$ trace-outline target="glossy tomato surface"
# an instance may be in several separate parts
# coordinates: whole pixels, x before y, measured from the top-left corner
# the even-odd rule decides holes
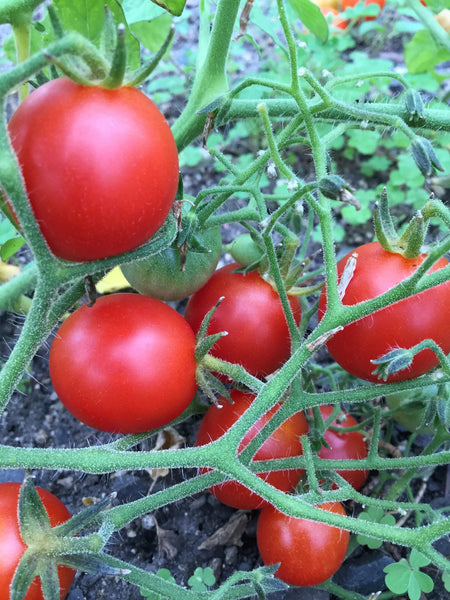
[[[246,394],[237,390],[231,390],[232,405],[223,397],[219,398],[218,403],[211,406],[205,414],[200,425],[196,442],[197,447],[219,438],[232,426],[251,404],[256,396],[252,394]],[[294,414],[277,428],[262,445],[254,456],[254,461],[296,456],[302,454],[302,447],[299,437],[308,431],[308,425],[304,414],[299,412]],[[244,486],[235,482],[226,482],[209,488],[212,494],[224,504],[240,509],[253,509],[260,508],[267,504],[260,496],[252,492]],[[257,474],[262,478],[276,488],[286,492],[291,491],[298,483],[303,473],[302,468]],[[282,406],[279,402],[276,406],[261,417],[245,435],[239,447],[239,451],[243,450],[277,411]]]
[[[21,537],[18,519],[18,504],[20,488],[20,483],[0,483],[0,598],[6,600],[10,599],[10,586],[17,567],[27,547]],[[70,512],[58,498],[49,492],[40,488],[36,488],[47,512],[52,527],[59,525],[68,520],[71,516]],[[58,566],[58,572],[60,583],[60,599],[65,598],[75,575],[74,570],[64,566]],[[43,600],[43,595],[39,578],[35,578],[25,597],[25,600]]]
[[[124,87],[112,90],[82,86],[66,78],[60,78],[46,83],[30,94],[13,115],[8,125],[12,143],[20,164],[32,208],[45,239],[56,256],[73,261],[89,261],[115,255],[137,247],[149,239],[163,224],[172,206],[177,191],[179,171],[177,149],[168,124],[154,103],[136,88]]]
[[[343,330],[334,335],[327,343],[328,350],[336,362],[352,375],[368,381],[379,382],[378,376],[373,374],[376,366],[369,361],[379,358],[395,348],[410,348],[426,339],[432,339],[441,347],[445,354],[450,353],[450,321],[446,307],[450,306],[450,280],[440,285],[405,299],[345,326]],[[343,305],[352,305],[378,296],[391,289],[414,273],[423,261],[426,255],[422,255],[415,259],[405,259],[401,255],[384,250],[377,241],[356,248],[357,257],[356,268],[342,298]],[[416,355],[410,367],[389,376],[387,382],[400,381],[417,377],[429,371],[439,363],[436,355],[430,350],[426,349]],[[319,304],[319,318],[322,318],[326,308],[326,293],[323,289]],[[337,264],[338,276],[340,277],[350,256],[354,252],[350,252]],[[428,272],[433,272],[448,265],[446,258],[440,258]]]
[[[92,427],[105,431],[123,433],[134,433],[146,431],[167,424],[185,410],[195,394],[197,386],[195,376],[196,363],[194,357],[195,337],[188,323],[172,308],[160,301],[136,294],[117,294],[99,298],[92,307],[85,305],[78,309],[65,320],[56,334],[50,350],[50,376],[56,392],[67,409],[79,420]]]
[[[346,432],[327,429],[324,435],[324,440],[330,447],[323,446],[318,455],[320,458],[333,460],[348,459],[362,459],[367,457],[368,452],[366,442],[362,433],[358,431]],[[368,476],[368,470],[337,470],[337,472],[357,490],[363,486]],[[347,428],[356,426],[358,423],[354,417],[341,410],[337,417],[332,421],[331,425],[335,427]],[[333,406],[321,406],[320,411],[323,419],[325,420],[333,413]]]
[[[142,260],[127,264],[122,266],[122,272],[131,286],[141,293],[165,301],[175,301],[188,297],[202,287],[214,273],[222,251],[222,242],[219,228],[211,228],[201,234],[200,242],[209,252],[198,252],[188,251],[183,271],[181,267],[181,257],[179,248],[171,246],[159,253]]]
[[[258,377],[270,374],[281,366],[290,357],[290,339],[288,327],[278,294],[256,271],[244,274],[232,272],[240,267],[237,263],[232,263],[216,271],[209,281],[189,299],[185,312],[185,317],[196,333],[199,329],[202,321],[207,312],[217,303],[220,298],[224,298],[212,317],[207,333],[212,334],[227,330],[228,335],[220,339],[212,348],[211,354],[217,358],[242,365],[252,374]],[[289,296],[289,302],[297,323],[300,323],[301,311],[299,297]]]
[[[339,568],[345,557],[349,541],[349,532],[326,524],[299,518],[293,518],[280,512],[272,506],[262,508],[257,525],[257,543],[259,552],[263,561],[267,565],[281,563],[274,576],[289,584],[299,586],[312,586],[322,583],[331,577]],[[324,510],[345,516],[345,511],[340,503],[325,503],[318,507]]]

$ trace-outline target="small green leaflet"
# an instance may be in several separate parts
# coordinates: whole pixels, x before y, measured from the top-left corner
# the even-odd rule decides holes
[[[289,3],[296,13],[298,17],[307,28],[323,43],[327,41],[329,33],[328,26],[324,17],[319,7],[308,0],[289,0]]]

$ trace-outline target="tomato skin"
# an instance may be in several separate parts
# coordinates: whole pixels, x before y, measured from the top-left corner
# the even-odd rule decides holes
[[[140,246],[156,232],[166,219],[174,201],[178,184],[179,171],[177,149],[168,124],[153,102],[136,88],[124,87],[113,90],[82,86],[66,78],[60,78],[42,85],[21,104],[13,115],[8,126],[12,144],[19,161],[33,211],[49,247],[56,256],[70,261],[89,261],[113,256]]]
[[[232,272],[241,266],[236,263],[232,263],[216,271],[209,281],[189,299],[185,312],[185,317],[196,333],[199,329],[202,321],[207,312],[216,304],[221,297],[225,296],[212,318],[206,333],[210,334],[227,331],[228,335],[220,339],[211,350],[212,355],[223,360],[243,365],[247,371],[258,378],[271,373],[280,367],[290,357],[290,336],[279,296],[272,286],[255,271],[245,274]],[[299,297],[289,296],[289,300],[296,322],[300,323],[301,309]]]
[[[332,576],[339,568],[345,557],[349,541],[349,532],[323,523],[288,516],[280,512],[272,506],[262,508],[257,525],[257,543],[259,552],[263,561],[267,565],[281,563],[274,576],[289,584],[297,586],[311,586],[321,584]],[[321,509],[345,516],[345,511],[340,503],[331,503],[320,504]]]
[[[17,567],[27,547],[21,537],[17,516],[20,487],[20,483],[7,482],[0,484],[0,598],[7,600],[10,596],[10,586]],[[59,525],[71,518],[71,514],[65,506],[56,496],[45,490],[37,487],[36,490],[43,503],[49,517],[52,527]],[[60,600],[65,598],[75,576],[75,570],[65,566],[58,566],[58,572],[60,583]],[[25,600],[44,600],[39,578],[35,578],[26,595]]]
[[[238,390],[232,390],[230,394],[234,404],[230,404],[226,398],[222,397],[218,399],[218,403],[211,405],[203,418],[198,431],[196,445],[201,446],[219,438],[228,430],[249,407],[255,398],[255,394],[247,394]],[[298,412],[293,415],[272,433],[256,453],[253,460],[266,460],[300,455],[302,451],[300,436],[308,431],[308,425],[304,413]],[[252,492],[241,484],[234,482],[225,482],[210,488],[211,493],[224,504],[239,509],[250,510],[260,508],[268,504],[258,495]],[[298,483],[303,473],[303,469],[293,469],[284,471],[274,471],[257,475],[276,488],[286,492],[291,491]],[[277,403],[274,407],[259,419],[245,435],[239,446],[239,451],[243,450],[277,411],[281,407],[281,403]]]
[[[447,311],[442,308],[450,305],[450,281],[400,301],[346,326],[327,342],[328,351],[337,363],[352,375],[368,381],[379,382],[378,376],[372,374],[376,366],[369,361],[378,358],[396,348],[410,348],[425,339],[432,339],[441,347],[445,354],[450,353],[450,324]],[[383,249],[377,241],[360,246],[355,251],[358,255],[355,270],[342,300],[344,305],[353,305],[368,299],[374,298],[389,290],[414,273],[427,255],[422,255],[415,259],[406,259],[399,254],[389,252]],[[387,382],[400,381],[415,378],[429,371],[439,363],[436,355],[430,350],[426,349],[416,355],[410,367],[389,376]],[[323,317],[326,307],[326,291],[323,289],[319,303],[319,320]],[[337,264],[338,276],[341,276],[347,261],[353,252],[352,250]],[[428,272],[434,272],[446,266],[449,262],[444,258],[440,258]]]
[[[184,271],[180,269],[180,250],[171,246],[159,253],[142,260],[127,264],[122,266],[122,271],[131,286],[141,293],[163,301],[177,301],[191,295],[203,286],[214,273],[222,251],[222,242],[219,228],[211,228],[202,234],[201,241],[204,246],[210,249],[210,253],[199,253],[188,251]]]
[[[362,459],[367,457],[368,453],[367,446],[362,433],[357,431],[341,433],[333,430],[328,429],[324,434],[324,438],[330,448],[323,446],[318,454],[320,458],[333,460],[346,459]],[[368,470],[337,470],[336,472],[340,475],[357,490],[363,486],[368,476]],[[340,414],[331,423],[332,426],[345,428],[355,426],[358,424],[354,417],[341,410]],[[325,420],[333,413],[333,406],[320,406],[319,409],[324,420]]]
[[[50,376],[56,392],[67,409],[79,420],[90,426],[104,431],[122,433],[138,433],[165,425],[184,411],[192,400],[197,388],[195,377],[196,364],[194,356],[195,337],[189,325],[174,309],[159,301],[145,296],[124,293],[101,297],[92,307],[85,305],[78,309],[65,320],[58,331],[51,346],[49,359]]]

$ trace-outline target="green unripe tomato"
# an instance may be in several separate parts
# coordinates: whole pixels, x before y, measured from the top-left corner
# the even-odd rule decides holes
[[[123,274],[132,287],[142,294],[164,301],[177,301],[189,296],[203,286],[211,276],[215,270],[222,251],[222,241],[219,227],[209,229],[197,234],[197,238],[202,245],[211,252],[200,252],[188,251],[184,270],[181,270],[180,261],[181,256],[178,247],[170,246],[160,253],[138,261],[121,266]]]
[[[433,416],[430,422],[427,422],[426,410],[429,403],[434,400],[439,400],[443,393],[447,394],[450,390],[446,385],[440,386],[434,384],[421,389],[411,391],[399,392],[386,396],[386,403],[391,410],[398,409],[391,415],[394,420],[408,431],[423,434],[432,434],[436,429],[438,417]]]
[[[234,260],[242,266],[246,267],[260,260],[263,255],[263,251],[255,242],[252,238],[250,233],[244,233],[235,238],[235,240],[226,248],[232,256]]]

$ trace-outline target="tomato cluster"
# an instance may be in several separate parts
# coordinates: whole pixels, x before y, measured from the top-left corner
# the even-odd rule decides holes
[[[223,397],[210,407],[203,418],[197,434],[196,445],[203,445],[219,438],[232,426],[252,403],[256,396],[236,390],[231,390],[231,403]],[[299,412],[283,422],[281,426],[272,433],[255,454],[254,461],[260,461],[299,455],[302,451],[300,436],[307,432],[308,425],[304,414]],[[262,507],[266,503],[263,499],[240,484],[235,482],[225,482],[210,488],[211,493],[222,502],[235,508],[250,510]],[[302,468],[258,474],[264,480],[278,489],[287,492],[291,491],[298,483],[303,473]],[[256,422],[245,435],[240,444],[239,451],[243,450],[258,434],[263,427],[280,408],[282,404],[278,403]]]

